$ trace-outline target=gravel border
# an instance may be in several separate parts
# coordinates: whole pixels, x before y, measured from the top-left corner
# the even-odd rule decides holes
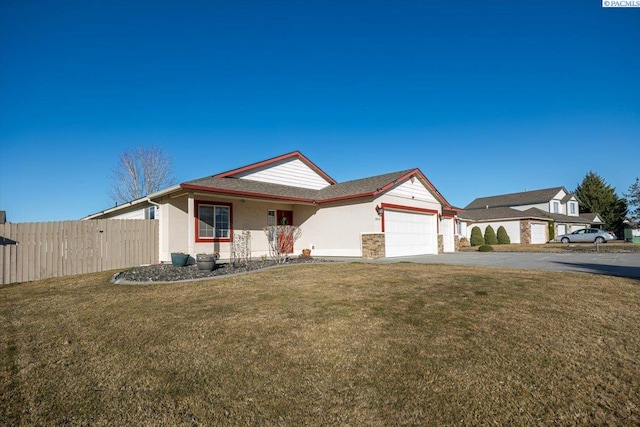
[[[293,258],[282,264],[277,264],[273,261],[269,260],[263,261],[252,261],[244,265],[236,266],[230,263],[218,263],[213,271],[199,270],[196,264],[190,265],[183,267],[175,267],[171,264],[158,264],[136,267],[114,274],[110,281],[113,284],[137,285],[171,283],[178,283],[214,279],[231,275],[240,275],[268,269],[305,264],[313,264],[333,262],[328,260],[309,258],[304,259],[298,258]]]

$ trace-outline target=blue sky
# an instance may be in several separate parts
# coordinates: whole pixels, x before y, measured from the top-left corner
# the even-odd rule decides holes
[[[0,0],[0,208],[11,222],[77,219],[114,205],[108,196],[109,176],[121,151],[140,145],[159,145],[173,158],[177,182],[196,179],[298,149],[339,182],[418,166],[452,205],[465,206],[476,197],[557,186],[573,190],[590,169],[599,174],[622,195],[640,174],[640,8],[602,8],[600,0],[533,1],[194,1],[63,1]]]

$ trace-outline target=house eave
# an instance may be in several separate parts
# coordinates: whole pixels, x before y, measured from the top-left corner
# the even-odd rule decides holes
[[[312,199],[276,195],[270,194],[253,192],[234,190],[224,189],[213,187],[208,187],[189,184],[181,184],[181,189],[189,191],[196,191],[209,194],[220,194],[228,196],[232,196],[249,198],[261,200],[273,200],[315,205],[318,202]]]
[[[135,206],[142,203],[149,203],[153,204],[153,199],[169,194],[181,189],[180,185],[174,185],[176,186],[169,187],[165,189],[131,201],[87,216],[80,220],[87,220],[99,218],[99,217],[130,208],[130,207]]]

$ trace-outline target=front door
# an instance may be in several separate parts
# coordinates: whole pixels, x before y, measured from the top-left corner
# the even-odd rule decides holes
[[[294,248],[293,235],[291,232],[285,232],[278,235],[278,240],[279,248],[281,248],[281,253],[293,253]],[[279,210],[276,213],[276,217],[277,225],[281,226],[286,225],[293,225],[293,211]]]

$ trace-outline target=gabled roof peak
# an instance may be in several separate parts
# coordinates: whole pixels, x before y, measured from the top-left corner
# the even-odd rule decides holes
[[[506,207],[545,203],[553,199],[560,191],[564,191],[567,194],[571,194],[562,186],[543,189],[498,195],[478,198],[471,202],[465,209],[483,209],[487,207]]]
[[[331,185],[336,184],[337,182],[305,156],[298,150],[254,163],[214,175],[215,178],[225,178],[255,170],[280,162],[292,159],[298,159],[304,163],[324,179]]]

